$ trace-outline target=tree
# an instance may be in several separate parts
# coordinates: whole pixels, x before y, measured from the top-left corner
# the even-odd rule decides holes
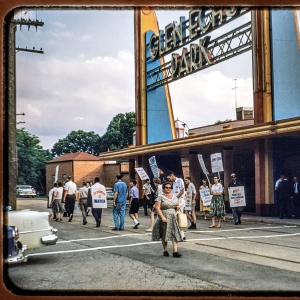
[[[219,120],[214,123],[214,125],[220,124],[233,121],[232,119],[226,119],[223,121]]]
[[[40,140],[36,136],[29,133],[24,128],[20,129],[17,128],[16,135],[17,146],[18,166],[18,184],[29,184],[35,187],[43,185],[44,187],[45,179],[45,163],[50,160],[52,156],[49,150],[44,150],[40,144]]]
[[[134,112],[129,112],[124,114],[120,113],[115,116],[112,120],[108,126],[105,134],[101,137],[100,148],[100,152],[105,152],[109,149],[110,150],[115,150],[119,149],[126,148],[132,143],[133,139],[133,134],[136,129],[136,121]]]
[[[69,134],[64,139],[60,139],[57,143],[56,142],[51,150],[52,156],[60,156],[69,153],[85,152],[94,155],[99,155],[99,145],[100,139],[99,135],[93,132],[94,131],[88,132],[84,132],[82,129],[77,131],[73,131]]]

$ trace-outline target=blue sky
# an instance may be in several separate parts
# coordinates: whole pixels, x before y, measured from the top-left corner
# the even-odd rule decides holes
[[[20,11],[14,18],[20,17],[41,20],[46,24],[36,29],[32,26],[28,32],[27,26],[18,27],[16,34],[16,46],[39,49],[43,47],[44,55],[20,51],[16,54],[17,70],[17,113],[25,113],[25,116],[18,116],[17,121],[23,121],[27,123],[18,125],[39,137],[42,146],[48,150],[60,139],[65,137],[73,130],[93,131],[101,136],[104,134],[109,123],[116,114],[135,110],[134,55],[134,24],[133,11],[67,10],[33,10],[31,11]],[[236,81],[237,106],[252,106],[252,65],[251,50],[237,57],[177,81],[169,85],[173,107],[174,117],[184,121],[190,128],[213,124],[216,120],[235,119],[235,94],[233,89]],[[164,29],[167,24],[179,20],[180,15],[188,18],[188,10],[184,11],[156,11],[160,29]],[[236,26],[250,20],[250,13],[236,21],[219,29],[215,34],[220,35]],[[181,53],[181,49],[175,52]]]

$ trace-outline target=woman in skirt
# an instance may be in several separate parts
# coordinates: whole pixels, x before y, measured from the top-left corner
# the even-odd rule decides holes
[[[213,185],[209,185],[211,195],[213,195],[210,207],[210,213],[209,213],[212,218],[212,224],[208,227],[212,228],[214,227],[221,228],[221,221],[225,211],[223,196],[223,186],[219,183],[218,178],[216,175],[214,178],[214,183]],[[218,224],[216,227],[215,219],[217,218],[218,220]]]
[[[181,255],[178,251],[177,247],[179,241],[183,241],[181,235],[177,220],[177,216],[176,211],[180,209],[179,200],[176,196],[171,193],[172,189],[172,183],[168,182],[165,182],[162,184],[163,194],[159,196],[155,199],[155,207],[158,217],[154,225],[152,233],[152,240],[155,241],[161,240],[164,252],[163,253],[164,256],[169,256],[167,249],[167,242],[172,240],[173,248],[173,257],[181,257]]]

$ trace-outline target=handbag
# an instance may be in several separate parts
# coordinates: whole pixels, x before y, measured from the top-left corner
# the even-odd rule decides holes
[[[50,208],[53,208],[54,202],[51,202],[49,205]]]
[[[188,227],[188,223],[186,214],[182,213],[180,209],[177,213],[177,219],[179,227],[183,228],[187,228]]]

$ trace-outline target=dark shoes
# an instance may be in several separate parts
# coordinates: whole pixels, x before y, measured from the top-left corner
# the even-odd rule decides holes
[[[70,216],[68,222],[71,222],[73,217],[73,214],[70,214]]]
[[[102,220],[97,220],[96,223],[96,227],[100,227],[101,221]]]
[[[86,212],[86,216],[88,216],[90,210],[89,208]]]
[[[119,229],[115,227],[113,228],[111,229],[113,230],[117,230]]]
[[[163,256],[169,256],[169,255],[168,251],[164,251],[163,254]]]
[[[197,229],[196,224],[192,224],[189,228],[188,226],[188,229]]]
[[[240,223],[236,222],[235,221],[234,225],[238,225]]]
[[[173,252],[173,257],[177,257],[178,258],[182,256],[179,252]]]
[[[138,229],[138,225],[140,225],[140,223],[138,223],[132,228],[134,229]]]
[[[238,224],[241,224],[241,220],[240,221],[239,219]]]
[[[83,225],[86,225],[87,223],[87,221],[83,222]]]

